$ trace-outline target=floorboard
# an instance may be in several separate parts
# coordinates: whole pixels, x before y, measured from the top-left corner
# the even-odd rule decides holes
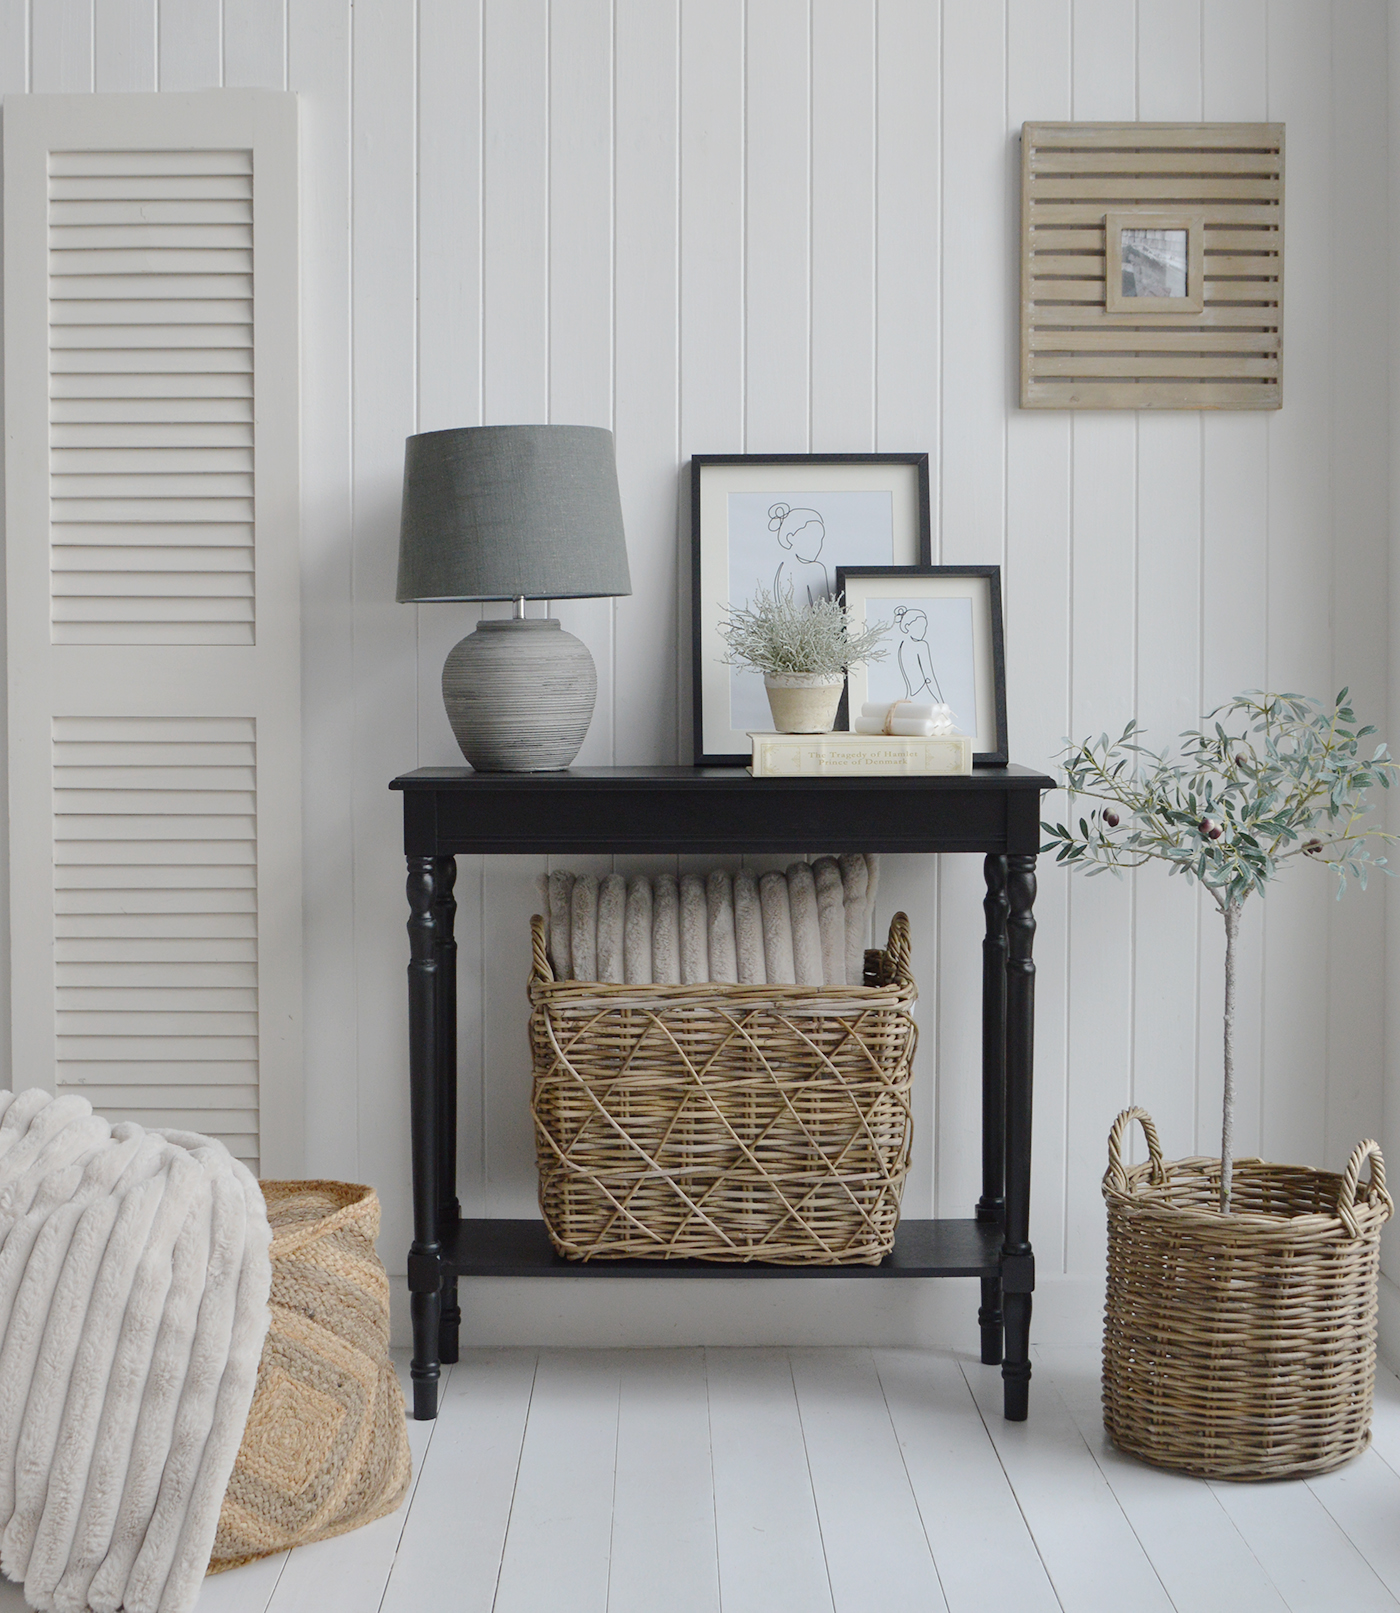
[[[420,1472],[419,1484],[404,1529],[394,1570],[383,1602],[382,1613],[423,1613],[424,1609],[449,1608],[455,1613],[492,1613],[536,1371],[536,1352],[528,1350],[476,1350],[463,1353],[445,1390],[434,1436]]]
[[[946,1355],[916,1350],[880,1350],[873,1353],[884,1395],[938,1571],[942,1590],[951,1613],[986,1613],[989,1578],[995,1578],[996,1601],[1021,1613],[1055,1613],[1059,1605],[1039,1553],[982,1420],[982,1416],[956,1361]]]
[[[1103,1429],[1098,1349],[1038,1349],[1036,1363],[1045,1368],[1130,1525],[1176,1607],[1194,1613],[1289,1613],[1286,1602],[1210,1487],[1195,1479],[1153,1468],[1115,1449]]]
[[[545,1350],[539,1355],[494,1608],[495,1613],[536,1613],[567,1608],[570,1613],[606,1613],[618,1422],[621,1351]]]
[[[788,1352],[776,1349],[706,1351],[721,1601],[724,1613],[830,1613],[834,1608]]]
[[[608,1613],[721,1613],[705,1354],[702,1350],[658,1349],[626,1352],[622,1359]]]
[[[1117,1613],[1129,1607],[1136,1613],[1174,1613],[1161,1580],[1047,1374],[1037,1373],[1031,1388],[1031,1415],[1024,1423],[1009,1423],[1003,1420],[1001,1370],[966,1361],[962,1367],[1065,1613]],[[1188,1606],[1175,1613],[1194,1613]]]
[[[894,1606],[909,1605],[933,1613],[948,1610],[934,1560],[870,1350],[860,1348],[796,1350],[790,1353],[798,1404],[834,1604],[841,1613],[885,1613]]]

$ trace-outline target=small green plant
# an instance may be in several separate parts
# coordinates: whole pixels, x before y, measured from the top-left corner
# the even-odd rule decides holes
[[[763,673],[800,673],[830,676],[842,675],[851,666],[884,658],[889,651],[878,646],[890,625],[882,622],[856,634],[847,607],[834,599],[820,599],[809,605],[797,605],[791,588],[780,594],[762,588],[743,606],[722,605],[726,618],[719,630],[727,648],[721,662],[749,667]]]
[[[1070,801],[1070,824],[1043,822],[1058,863],[1087,867],[1090,876],[1159,861],[1207,889],[1226,926],[1221,1211],[1229,1214],[1233,1155],[1235,948],[1244,901],[1267,886],[1289,860],[1299,857],[1334,868],[1339,898],[1351,876],[1364,888],[1370,868],[1393,872],[1372,850],[1372,843],[1400,838],[1363,822],[1371,810],[1366,793],[1374,784],[1389,788],[1398,766],[1383,743],[1363,758],[1361,742],[1377,730],[1358,725],[1344,688],[1330,708],[1305,696],[1247,691],[1205,716],[1202,729],[1184,732],[1175,758],[1149,750],[1140,742],[1143,731],[1131,721],[1118,740],[1068,742],[1061,755]],[[1101,803],[1076,819],[1078,801]]]

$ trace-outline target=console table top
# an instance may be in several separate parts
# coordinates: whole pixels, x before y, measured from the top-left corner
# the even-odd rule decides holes
[[[834,792],[937,791],[972,792],[1043,791],[1057,788],[1054,778],[1015,763],[1006,767],[976,768],[968,775],[797,776],[753,778],[743,766],[652,766],[580,767],[557,772],[521,773],[483,773],[467,767],[422,767],[394,778],[389,788],[406,791],[566,792],[573,793],[641,786],[651,790],[776,791],[817,789]]]

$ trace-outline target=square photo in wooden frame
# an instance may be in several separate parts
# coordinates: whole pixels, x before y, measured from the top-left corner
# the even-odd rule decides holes
[[[1205,221],[1202,213],[1133,209],[1108,212],[1105,216],[1106,277],[1106,312],[1111,315],[1173,314],[1199,315],[1204,309],[1204,253]]]
[[[838,588],[853,618],[853,633],[887,622],[884,658],[849,669],[847,680],[847,715],[837,725],[848,726],[867,704],[883,706],[897,700],[946,704],[952,709],[956,731],[972,736],[974,767],[1006,766],[1008,759],[1004,644],[999,566],[917,566],[838,568]]]
[[[726,607],[745,605],[761,589],[807,602],[837,595],[839,567],[926,566],[932,555],[928,455],[924,453],[788,455],[694,455],[691,461],[692,603],[694,756],[698,765],[746,765],[751,759],[750,731],[769,731],[773,726],[762,675],[724,662],[721,631]]]

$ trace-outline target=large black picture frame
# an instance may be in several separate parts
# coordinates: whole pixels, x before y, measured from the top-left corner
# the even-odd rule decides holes
[[[912,513],[912,531],[895,534],[916,566],[927,567],[931,561],[931,510],[928,453],[897,452],[893,453],[759,454],[696,454],[690,459],[693,730],[694,760],[697,765],[746,765],[751,759],[749,748],[740,749],[726,719],[721,735],[713,712],[710,719],[711,743],[706,742],[705,681],[715,656],[713,617],[718,602],[708,598],[705,572],[713,574],[716,546],[723,545],[727,557],[729,536],[726,523],[721,530],[707,529],[703,517],[707,477],[720,476],[726,467],[771,467],[788,481],[801,481],[800,473],[820,468],[826,481],[832,481],[830,467],[862,468],[861,484],[870,486],[870,467],[903,467],[903,474],[890,476],[891,486],[912,477],[912,500],[905,500]],[[839,568],[840,556],[830,556],[834,568]]]

